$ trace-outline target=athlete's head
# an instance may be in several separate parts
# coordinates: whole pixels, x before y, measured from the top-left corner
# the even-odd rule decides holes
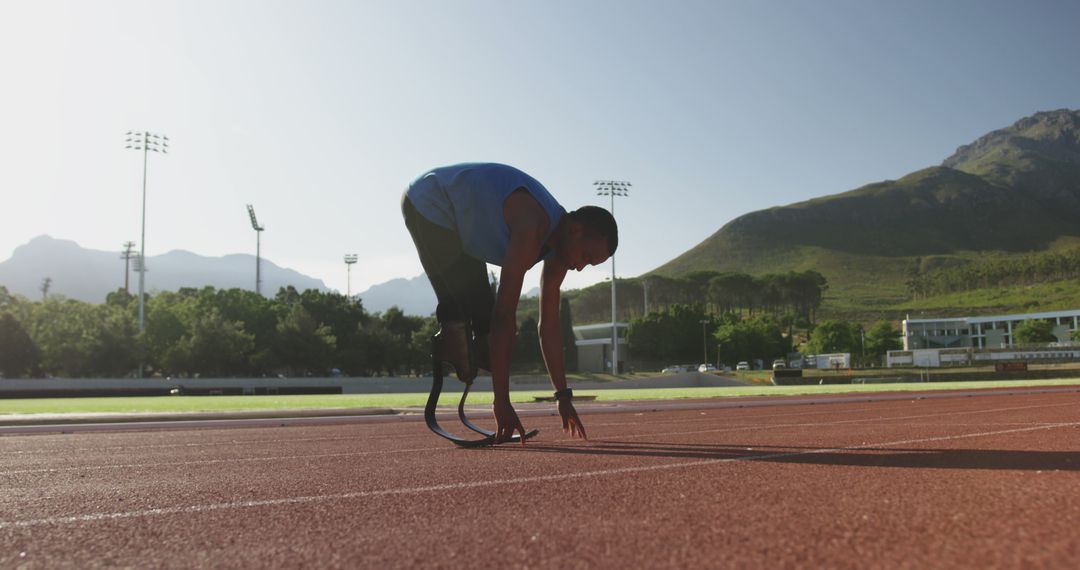
[[[565,234],[558,247],[558,257],[568,269],[582,270],[585,266],[601,264],[616,252],[618,244],[618,229],[614,217],[605,209],[594,206],[585,206],[566,214]]]

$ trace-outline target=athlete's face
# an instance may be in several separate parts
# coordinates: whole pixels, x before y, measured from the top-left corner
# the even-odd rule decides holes
[[[609,256],[606,237],[585,231],[580,225],[575,224],[576,227],[571,228],[568,239],[564,241],[559,257],[568,270],[580,271],[586,267],[600,264],[606,261]]]

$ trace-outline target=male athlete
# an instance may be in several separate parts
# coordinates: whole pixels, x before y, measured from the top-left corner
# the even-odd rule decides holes
[[[467,163],[433,169],[412,182],[402,199],[403,217],[438,299],[437,316],[440,326],[434,350],[437,358],[453,363],[459,379],[470,382],[477,372],[468,365],[469,343],[473,343],[478,368],[490,370],[493,380],[496,443],[510,441],[517,430],[524,445],[526,433],[509,399],[509,373],[512,350],[516,335],[516,312],[526,271],[542,260],[539,333],[541,351],[552,383],[565,432],[584,439],[587,435],[572,402],[572,391],[567,388],[560,320],[560,287],[567,272],[602,263],[614,253],[618,244],[617,224],[606,209],[589,205],[568,213],[540,183],[522,171],[506,165],[491,163]],[[497,293],[492,293],[485,262],[502,267]],[[468,338],[470,329],[476,338]]]

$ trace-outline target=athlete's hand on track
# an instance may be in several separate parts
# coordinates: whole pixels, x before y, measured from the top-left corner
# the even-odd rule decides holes
[[[511,440],[515,431],[520,432],[522,445],[526,443],[525,435],[525,431],[522,424],[509,400],[501,401],[497,398],[494,407],[494,413],[497,424],[495,443],[503,443]]]
[[[573,437],[578,437],[587,440],[587,436],[582,423],[570,399],[560,399],[558,402],[558,410],[562,419],[564,433],[568,433]]]

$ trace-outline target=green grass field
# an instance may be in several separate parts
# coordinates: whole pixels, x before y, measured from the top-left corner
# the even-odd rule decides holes
[[[68,414],[187,413],[268,410],[338,410],[345,409],[422,407],[426,401],[426,394],[348,394],[340,395],[253,396],[170,396],[154,397],[21,399],[0,401],[0,419],[10,419],[29,414]],[[580,390],[578,395],[594,395],[602,402],[643,400],[659,400],[809,395],[1018,387],[1051,386],[1080,386],[1080,379],[1060,379],[1056,380],[988,381],[852,385],[766,386],[635,389]],[[550,396],[550,391],[516,391],[512,395],[514,402],[531,402],[537,396]],[[483,405],[492,403],[491,392],[471,394],[469,403]],[[456,406],[458,395],[443,394],[440,405]]]

